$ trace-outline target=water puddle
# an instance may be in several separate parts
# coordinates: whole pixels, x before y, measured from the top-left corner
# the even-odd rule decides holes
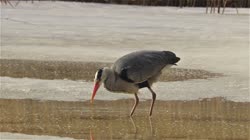
[[[45,135],[67,137],[79,139],[136,139],[165,139],[169,138],[176,139],[184,138],[193,139],[248,139],[250,135],[249,131],[250,125],[250,103],[228,101],[222,98],[213,98],[209,99],[188,101],[156,101],[155,108],[152,119],[148,117],[148,110],[150,105],[150,101],[140,102],[133,118],[128,117],[129,113],[134,101],[129,99],[124,100],[108,101],[97,101],[92,105],[88,102],[76,102],[54,101],[45,101],[25,99],[24,100],[6,99],[0,99],[0,107],[1,111],[0,118],[0,132],[10,132],[37,135]]]

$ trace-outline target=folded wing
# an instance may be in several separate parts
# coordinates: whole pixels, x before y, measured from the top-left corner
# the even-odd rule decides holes
[[[168,57],[164,51],[137,51],[139,52],[134,52],[126,55],[117,60],[113,65],[112,68],[121,78],[129,82],[140,83],[146,81],[150,78],[158,74],[168,63]]]

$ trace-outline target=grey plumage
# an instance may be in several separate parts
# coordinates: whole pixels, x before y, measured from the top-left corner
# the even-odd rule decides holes
[[[175,64],[179,59],[172,52],[164,51],[138,51],[126,55],[117,60],[113,65],[112,68],[118,75],[123,76],[124,76],[123,70],[124,71],[126,72],[125,76],[127,76],[128,80],[132,80],[135,83],[140,83],[145,81],[152,77],[157,76],[166,65],[171,64]]]
[[[93,92],[92,96],[92,100],[93,100],[96,92],[100,85],[99,84],[100,82],[104,83],[104,87],[108,90],[114,92],[118,92],[133,93],[135,96],[135,103],[130,115],[132,116],[137,105],[139,101],[137,94],[139,89],[146,87],[149,89],[152,94],[152,101],[150,111],[150,115],[152,115],[152,111],[154,103],[156,96],[155,92],[151,89],[152,83],[156,82],[161,73],[162,69],[167,66],[177,65],[175,64],[181,59],[172,52],[168,51],[138,51],[126,55],[120,58],[112,65],[111,69],[106,67],[97,71],[95,79],[96,85]]]
[[[128,93],[133,94],[138,92],[139,88],[136,84],[129,82],[126,81],[120,78],[118,74],[113,71],[113,70],[108,68],[104,68],[104,71],[107,78],[106,77],[104,81],[103,79],[104,86],[106,89],[112,92],[117,92]]]

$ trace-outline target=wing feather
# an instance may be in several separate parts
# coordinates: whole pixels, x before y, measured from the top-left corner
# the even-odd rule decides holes
[[[166,54],[162,51],[137,51],[139,52],[134,52],[126,55],[117,60],[113,65],[112,68],[121,78],[127,81],[138,83],[139,83],[143,82],[156,75],[167,65],[167,59]]]

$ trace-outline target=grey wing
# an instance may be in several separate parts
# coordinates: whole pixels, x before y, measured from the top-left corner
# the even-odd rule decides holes
[[[161,51],[141,51],[137,52],[131,53],[122,57],[116,61],[112,67],[115,72],[123,79],[130,82],[140,83],[143,82],[156,75],[166,66],[167,62],[165,53]]]

